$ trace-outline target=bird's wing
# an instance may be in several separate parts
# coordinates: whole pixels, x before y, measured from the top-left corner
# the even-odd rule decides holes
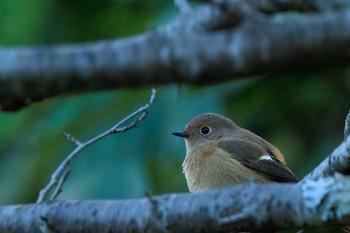
[[[275,157],[270,151],[259,144],[250,141],[237,139],[233,139],[231,140],[222,140],[218,141],[218,147],[229,153],[234,159],[238,161],[243,165],[259,173],[263,176],[272,181],[281,182],[297,182],[298,180],[291,170],[282,162]]]

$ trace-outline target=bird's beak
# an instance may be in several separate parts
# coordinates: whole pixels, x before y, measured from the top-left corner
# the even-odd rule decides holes
[[[172,134],[176,136],[184,138],[188,138],[190,135],[186,132],[173,132]]]

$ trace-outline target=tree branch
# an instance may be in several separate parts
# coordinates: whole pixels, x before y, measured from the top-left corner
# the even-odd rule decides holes
[[[74,91],[84,92],[126,87],[149,85],[153,83],[163,84],[176,82],[181,83],[207,84],[217,82],[222,82],[245,76],[289,72],[295,70],[307,70],[349,64],[350,56],[348,52],[350,48],[350,11],[347,7],[350,1],[340,0],[325,5],[325,1],[274,1],[244,1],[225,1],[225,7],[220,3],[207,3],[187,14],[182,14],[175,20],[161,28],[131,38],[83,44],[40,47],[4,48],[0,50],[0,110],[15,110],[34,102],[53,96]],[[289,14],[278,13],[274,11],[302,8],[312,10],[324,10],[318,13],[301,14],[293,17]],[[276,3],[280,2],[285,2],[284,6]],[[325,6],[331,9],[325,12]]]
[[[156,90],[153,85],[151,95],[149,101],[143,106],[133,112],[124,118],[115,125],[109,129],[93,138],[83,143],[71,136],[70,134],[64,133],[64,136],[75,144],[76,148],[67,156],[57,168],[51,176],[49,183],[40,191],[37,201],[38,204],[44,201],[49,193],[55,188],[51,197],[50,200],[54,200],[61,191],[63,185],[69,174],[67,170],[70,163],[78,154],[81,151],[90,145],[110,135],[128,131],[129,130],[136,127],[147,116],[149,108],[154,101],[156,97]],[[134,120],[127,125],[125,125],[129,120]]]
[[[265,13],[273,13],[287,11],[310,12],[316,12],[333,10],[337,10],[347,8],[350,6],[350,2],[347,0],[336,0],[332,1],[324,0],[296,0],[292,1],[288,0],[246,0],[245,2],[249,4],[252,7],[261,11]],[[212,2],[216,3],[220,5],[229,6],[230,8],[237,7],[235,6],[243,2],[239,0],[193,0],[199,2]]]
[[[45,202],[38,205],[33,204],[27,205],[5,206],[0,207],[0,232],[21,232],[25,233],[38,232],[44,226],[54,232],[179,232],[218,232],[263,230],[268,231],[284,229],[321,226],[344,223],[350,218],[350,179],[342,177],[327,177],[317,181],[309,180],[294,184],[263,184],[249,183],[203,193],[189,194],[171,194],[135,200],[117,201],[67,201]]]
[[[350,111],[347,116],[345,121],[344,134],[344,140],[326,159],[303,179],[304,180],[311,179],[315,180],[321,177],[325,177],[332,176],[338,173],[346,175],[350,175],[350,132],[349,128],[350,124]]]

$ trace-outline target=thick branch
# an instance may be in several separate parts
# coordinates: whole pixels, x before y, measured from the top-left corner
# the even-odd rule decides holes
[[[335,0],[331,1],[327,0],[292,0],[294,1],[286,0],[245,0],[245,2],[256,9],[258,9],[262,12],[267,13],[272,13],[286,11],[312,12],[327,11],[331,10],[342,9],[350,6],[350,2],[347,0]],[[234,6],[243,2],[239,0],[193,0],[200,2],[213,2],[230,7],[236,7]]]
[[[120,40],[104,41],[81,45],[66,45],[50,47],[4,48],[0,50],[0,108],[4,110],[14,110],[35,101],[59,94],[75,91],[91,91],[125,87],[148,85],[154,83],[162,84],[176,82],[203,84],[224,81],[244,76],[266,74],[328,67],[336,65],[347,65],[350,60],[349,50],[350,44],[350,10],[323,12],[316,14],[308,14],[292,17],[288,15],[276,14],[254,17],[254,12],[250,12],[248,8],[238,4],[236,8],[225,9],[214,4],[210,4],[199,8],[191,14],[183,14],[176,20],[163,28],[137,36]],[[226,30],[210,31],[225,27]]]
[[[39,229],[49,229],[55,232],[185,232],[215,232],[265,230],[271,231],[281,229],[320,226],[346,222],[350,216],[350,202],[348,193],[350,192],[350,180],[342,177],[329,177],[317,181],[309,180],[296,184],[276,184],[260,185],[253,183],[229,187],[225,189],[214,190],[206,193],[188,194],[172,194],[135,200],[119,201],[59,201],[52,203],[48,203],[0,207],[0,232],[21,232],[25,233],[40,232]]]

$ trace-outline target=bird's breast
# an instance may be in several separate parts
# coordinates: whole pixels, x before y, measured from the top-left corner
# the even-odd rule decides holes
[[[190,192],[199,192],[239,183],[248,182],[252,178],[256,179],[259,182],[265,182],[261,176],[257,176],[252,170],[242,165],[237,161],[227,152],[217,147],[215,143],[209,143],[187,155],[183,163],[183,171],[185,175],[188,187]]]

